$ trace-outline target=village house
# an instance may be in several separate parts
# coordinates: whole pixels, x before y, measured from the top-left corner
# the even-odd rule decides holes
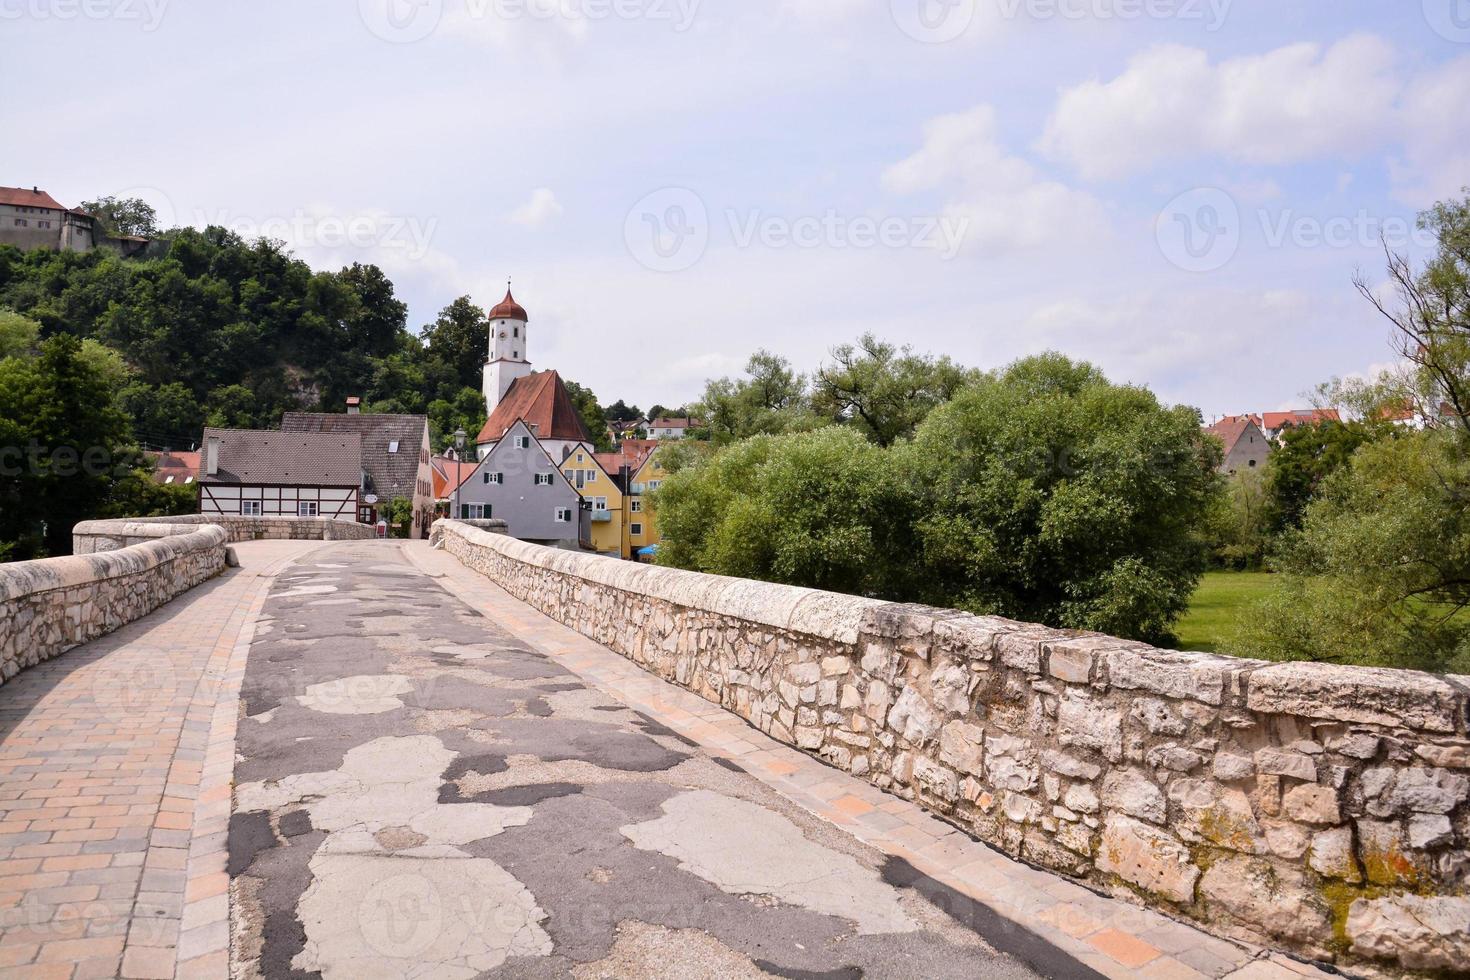
[[[1310,425],[1315,425],[1325,422],[1341,422],[1340,412],[1335,409],[1307,409],[1278,412],[1267,412],[1258,423],[1272,443],[1279,443],[1285,432],[1293,428]]]
[[[615,464],[610,472],[590,443],[583,443],[574,447],[560,465],[563,476],[581,497],[590,516],[591,527],[590,547],[598,553],[614,557],[627,557],[626,518],[624,492],[615,475],[618,471]],[[610,460],[615,454],[602,454],[602,458]]]
[[[197,451],[187,452],[172,452],[166,451],[154,454],[147,454],[153,465],[153,478],[156,483],[167,485],[192,485],[196,480],[199,469],[201,453]]]
[[[89,251],[95,248],[105,248],[128,258],[148,251],[151,240],[133,236],[110,236],[97,220],[86,212],[64,206],[38,187],[26,188],[0,187],[0,244],[12,245],[23,250],[42,248],[58,251]]]
[[[631,478],[629,488],[629,536],[631,557],[643,560],[652,560],[661,542],[651,495],[656,493],[661,487],[668,474],[662,465],[657,452],[652,452],[646,456]]]
[[[198,474],[199,513],[207,515],[262,517],[325,518],[351,521],[357,518],[363,475],[362,442],[358,433],[317,433],[205,428]]]
[[[281,424],[283,432],[334,434],[356,433],[360,438],[362,467],[365,477],[357,518],[360,523],[371,524],[390,519],[390,505],[395,498],[412,501],[411,537],[426,538],[435,518],[430,435],[427,416],[418,415],[362,414],[359,398],[348,398],[346,414],[286,413]]]
[[[1254,415],[1226,416],[1203,431],[1219,439],[1224,443],[1225,455],[1219,472],[1234,475],[1237,471],[1262,468],[1268,459],[1272,444]]]
[[[584,512],[582,497],[558,468],[556,463],[522,420],[517,422],[497,441],[458,490],[459,520],[504,520],[508,536],[533,543],[573,550],[592,545],[591,515]]]
[[[703,423],[687,416],[682,418],[660,418],[650,421],[647,428],[649,437],[655,440],[662,440],[675,441],[684,439],[691,430],[699,428]]]

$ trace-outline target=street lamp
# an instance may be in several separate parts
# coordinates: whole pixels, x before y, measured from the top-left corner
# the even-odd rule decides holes
[[[461,461],[467,438],[465,430],[461,427],[454,433],[456,451],[455,462],[454,487],[451,520],[461,520],[459,501],[459,491],[462,473],[461,466]]]

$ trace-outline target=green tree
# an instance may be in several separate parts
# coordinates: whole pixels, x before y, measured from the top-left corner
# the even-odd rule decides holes
[[[84,359],[81,342],[67,335],[44,340],[37,358],[9,357],[0,362],[0,540],[12,544],[12,559],[69,554],[72,526],[101,512],[118,474],[128,472],[139,460],[131,441],[126,416],[117,406],[107,378]]]
[[[1170,642],[1172,624],[1187,607],[1207,560],[1201,525],[1218,488],[1219,445],[1201,434],[1197,410],[1163,407],[1148,390],[1111,384],[1095,367],[1049,354],[1028,358],[963,389],[929,415],[911,441],[896,448],[897,468],[908,490],[914,522],[913,557],[905,566],[904,596],[915,601],[1161,643]]]
[[[635,406],[629,406],[620,398],[617,402],[607,407],[605,414],[608,421],[631,422],[643,417],[641,411]]]
[[[946,357],[936,358],[912,354],[912,350],[881,342],[873,334],[864,334],[856,344],[845,344],[832,350],[833,362],[823,365],[816,374],[813,401],[816,411],[837,420],[849,422],[878,444],[885,447],[910,434],[931,410],[952,398],[956,392],[976,378],[976,372],[961,367]]]
[[[483,383],[483,369],[489,350],[489,324],[482,310],[466,295],[455,300],[441,311],[434,323],[423,328],[428,358],[446,366],[455,391],[463,387],[480,387]]]
[[[1325,422],[1315,425],[1294,427],[1286,430],[1269,461],[1265,488],[1269,501],[1269,523],[1273,534],[1300,526],[1307,507],[1329,477],[1346,466],[1360,446],[1392,435],[1394,428],[1386,422],[1372,420],[1343,422]]]
[[[119,198],[109,196],[93,201],[85,201],[78,208],[99,220],[108,233],[114,236],[134,236],[150,238],[158,237],[161,229],[157,226],[157,210],[143,200],[135,198]]]
[[[659,563],[702,571],[860,594],[880,594],[887,586],[884,570],[894,553],[888,541],[891,496],[884,479],[884,452],[852,431],[832,428],[783,436],[759,436],[729,445],[697,465],[678,468],[654,496],[663,541]]]
[[[1267,477],[1258,469],[1244,469],[1226,478],[1224,491],[1212,501],[1207,516],[1207,534],[1215,565],[1236,570],[1257,570],[1263,565],[1272,541],[1271,526],[1271,499],[1267,490]]]
[[[1306,509],[1301,530],[1286,534],[1274,562],[1282,574],[1277,591],[1247,618],[1233,647],[1235,653],[1275,660],[1309,660],[1456,672],[1470,671],[1470,621],[1463,612],[1470,603],[1470,510],[1464,506],[1470,486],[1470,464],[1458,433],[1427,432],[1366,444],[1355,453],[1349,465],[1328,478],[1319,495]]]
[[[806,379],[794,370],[786,359],[765,350],[759,350],[748,360],[743,379],[724,378],[708,381],[704,394],[698,403],[691,407],[691,413],[703,420],[716,444],[725,444],[755,435],[808,431],[822,424],[810,411]]]
[[[35,321],[7,309],[0,309],[0,358],[31,355],[36,352],[40,336],[40,325]]]
[[[595,395],[590,389],[569,380],[564,384],[579,415],[591,436],[594,447],[598,452],[607,452],[613,449],[606,416]]]

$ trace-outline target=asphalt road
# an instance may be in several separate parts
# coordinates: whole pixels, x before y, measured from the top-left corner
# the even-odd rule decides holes
[[[399,977],[580,977],[1007,978],[1096,976],[1075,961],[796,807],[761,782],[595,689],[457,599],[383,543],[357,542],[317,549],[277,580],[252,647],[244,685],[229,846],[236,920],[232,954],[236,976],[352,978]]]

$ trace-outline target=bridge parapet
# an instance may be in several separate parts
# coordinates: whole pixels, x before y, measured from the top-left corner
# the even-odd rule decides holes
[[[657,674],[733,711],[762,731],[926,808],[1006,852],[1227,935],[1370,971],[1464,971],[1470,959],[1470,736],[1467,728],[1469,678],[1309,663],[1279,664],[1157,649],[1144,644],[958,612],[700,574],[539,547],[456,523],[440,522],[434,536],[450,554],[531,605]]]
[[[74,556],[0,564],[0,684],[27,669],[140,618],[219,573],[228,565],[230,543],[267,539],[329,540],[373,538],[373,528],[345,521],[188,515],[180,517],[148,518],[82,522],[73,529]]]

